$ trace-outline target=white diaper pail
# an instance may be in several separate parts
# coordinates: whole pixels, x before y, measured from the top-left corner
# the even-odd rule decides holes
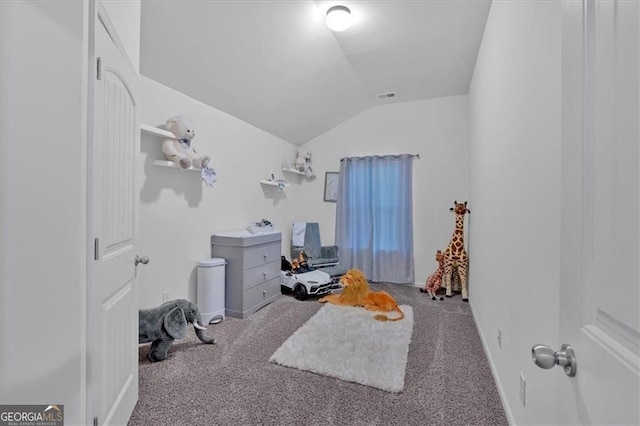
[[[202,260],[198,263],[197,274],[197,302],[201,315],[202,324],[207,325],[224,319],[225,309],[225,270],[226,260],[222,258],[207,258]]]

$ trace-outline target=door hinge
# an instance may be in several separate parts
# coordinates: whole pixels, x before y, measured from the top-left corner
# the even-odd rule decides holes
[[[98,260],[100,259],[99,244],[99,238],[95,238],[94,241],[94,260]]]
[[[93,420],[93,426],[98,426],[98,417],[94,417]]]
[[[102,78],[102,62],[101,57],[97,57],[97,80],[101,80]]]

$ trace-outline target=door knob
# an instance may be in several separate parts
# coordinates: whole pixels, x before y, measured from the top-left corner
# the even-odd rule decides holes
[[[559,365],[563,367],[566,374],[571,377],[575,376],[577,369],[577,363],[574,352],[571,346],[567,344],[563,344],[560,351],[554,352],[549,346],[543,345],[534,345],[532,348],[532,361],[539,367],[545,369],[549,369],[557,365]]]
[[[148,256],[144,256],[140,257],[141,256],[136,255],[135,260],[135,264],[136,266],[141,263],[145,265],[149,263],[149,258]]]

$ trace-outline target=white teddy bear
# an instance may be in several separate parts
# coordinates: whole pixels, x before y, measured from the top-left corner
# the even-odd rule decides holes
[[[195,132],[190,118],[186,116],[175,116],[167,120],[165,124],[166,129],[173,133],[176,139],[169,138],[165,139],[162,146],[162,150],[168,160],[173,162],[183,169],[187,169],[192,166],[202,168],[206,168],[210,161],[210,157],[198,155],[192,145],[192,140],[195,136]]]
[[[312,167],[311,162],[311,153],[308,149],[300,147],[302,148],[298,148],[296,161],[295,164],[297,170],[301,172],[305,173],[306,177],[311,178],[315,177]]]

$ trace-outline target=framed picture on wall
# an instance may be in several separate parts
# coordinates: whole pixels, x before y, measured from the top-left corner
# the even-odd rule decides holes
[[[326,172],[325,175],[324,201],[333,202],[337,202],[337,195],[338,187],[339,173],[337,172]]]

